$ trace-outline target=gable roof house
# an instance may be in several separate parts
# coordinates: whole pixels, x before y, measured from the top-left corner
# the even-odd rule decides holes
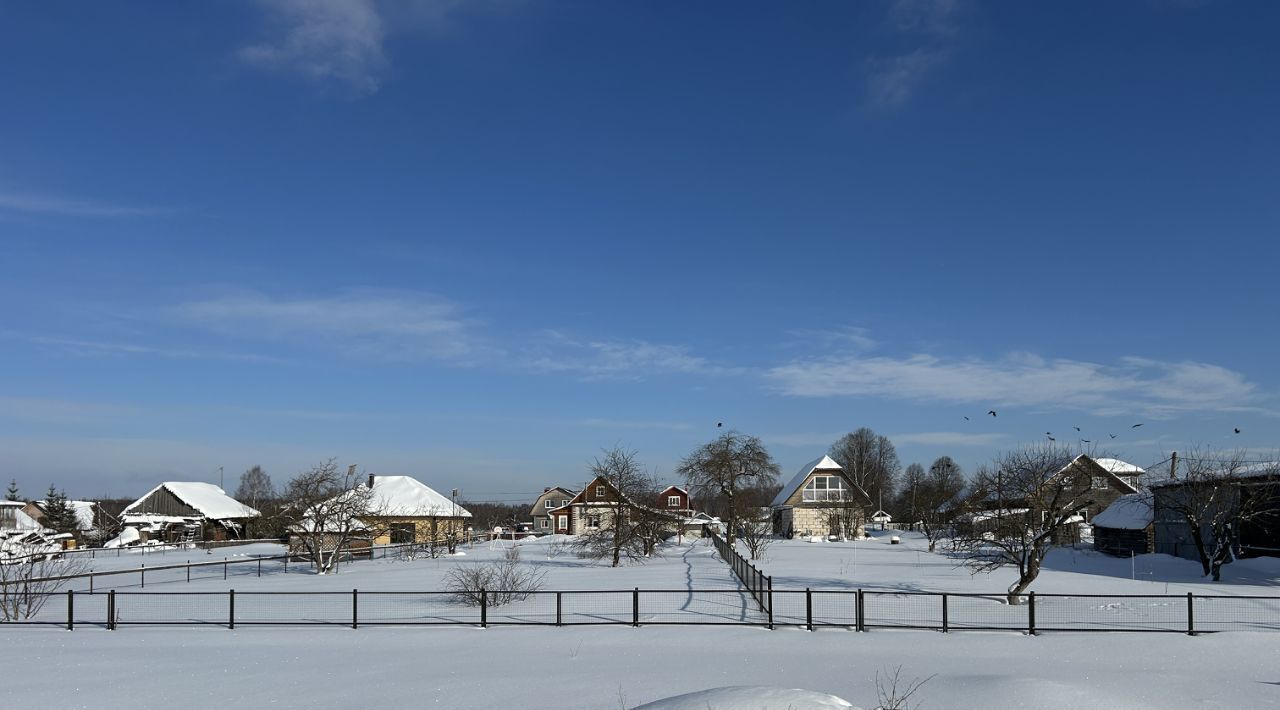
[[[1215,541],[1213,520],[1229,523],[1235,535],[1228,543],[1232,553],[1248,556],[1280,556],[1280,461],[1248,463],[1197,479],[1170,479],[1151,484],[1154,513],[1154,551],[1196,561],[1200,558],[1185,511],[1200,509],[1202,541],[1211,548]]]
[[[401,475],[384,476],[369,474],[367,486],[371,491],[369,510],[374,513],[361,519],[377,532],[373,539],[374,544],[426,543],[443,541],[450,534],[459,540],[473,515],[468,510],[412,477]]]
[[[104,535],[104,529],[110,527],[110,520],[106,513],[102,511],[96,502],[68,500],[67,503],[74,513],[76,520],[75,538],[82,540],[100,540]],[[45,514],[47,501],[43,500],[30,501],[26,506],[25,512],[37,521],[42,521]]]
[[[568,505],[578,492],[568,488],[556,486],[544,488],[544,492],[536,500],[531,511],[534,529],[535,533],[542,534],[553,532],[551,511]]]
[[[261,513],[228,496],[221,488],[212,484],[200,482],[164,482],[125,508],[121,516],[122,526],[137,529],[141,540],[157,540],[164,542],[217,541],[242,538],[245,524],[250,518],[260,517]]]
[[[655,503],[657,509],[666,512],[683,517],[692,517],[694,513],[688,491],[682,487],[671,485],[658,493]]]
[[[851,537],[862,535],[872,504],[868,495],[846,474],[841,466],[827,455],[804,464],[775,497],[771,504],[773,528],[775,534],[790,537],[794,535],[837,535]]]
[[[473,515],[465,508],[412,477],[403,475],[370,475],[367,481],[328,500],[332,502],[350,500],[350,496],[367,496],[367,500],[358,501],[358,507],[366,513],[352,516],[347,508],[329,520],[317,524],[314,518],[307,516],[302,524],[290,528],[290,551],[295,552],[306,548],[302,537],[321,533],[319,542],[327,551],[336,546],[339,539],[352,548],[368,549],[370,545],[445,543],[451,534],[455,540],[461,539]]]
[[[959,523],[988,528],[1012,517],[1023,518],[1034,527],[1048,520],[1050,516],[1070,511],[1066,522],[1076,524],[1060,526],[1055,537],[1055,544],[1072,544],[1093,533],[1091,523],[1095,517],[1121,497],[1139,492],[1140,478],[1145,473],[1143,469],[1118,459],[1095,459],[1085,454],[1080,454],[1058,471],[1041,482],[1036,493],[1025,497],[1009,495],[1007,491],[985,491],[982,499],[971,501],[971,505],[987,505],[989,509],[974,510],[958,518]],[[1046,495],[1056,501],[1053,505],[1062,505],[1062,510],[1049,510],[1044,507]]]
[[[579,492],[565,505],[551,511],[554,533],[580,535],[598,529],[605,521],[605,516],[612,516],[620,501],[625,504],[631,503],[611,482],[601,476],[596,476],[583,490]]]

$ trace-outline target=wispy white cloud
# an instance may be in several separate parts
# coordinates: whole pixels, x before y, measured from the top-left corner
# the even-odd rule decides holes
[[[575,373],[587,379],[643,379],[647,376],[665,374],[731,375],[746,372],[743,368],[718,365],[701,356],[693,354],[688,346],[654,343],[643,340],[576,340],[556,331],[545,331],[542,345],[527,357],[527,366],[535,371]]]
[[[491,354],[475,331],[475,323],[463,316],[460,307],[447,299],[427,293],[368,289],[349,289],[332,296],[277,298],[255,291],[244,291],[181,304],[169,310],[169,315],[179,322],[239,338],[288,342],[307,347],[317,347],[350,355],[386,359],[422,359],[458,360]]]
[[[156,216],[166,214],[171,210],[160,208],[123,205],[91,200],[73,199],[55,196],[13,192],[0,192],[0,210],[49,215],[86,218],[120,218]]]
[[[1091,411],[1100,414],[1137,413],[1158,417],[1191,411],[1257,411],[1261,396],[1258,388],[1241,374],[1219,366],[1196,362],[1167,362],[1130,357],[1111,365],[1066,359],[1048,359],[1020,352],[994,361],[977,358],[947,359],[921,353],[907,357],[830,357],[799,360],[771,369],[767,375],[778,392],[799,397],[864,396],[913,401],[1030,407],[1041,406]]]
[[[836,326],[831,328],[821,329],[802,329],[789,331],[787,335],[793,340],[789,345],[811,349],[816,344],[826,347],[836,347],[861,351],[871,350],[878,346],[878,342],[872,338],[868,329],[854,326]]]
[[[911,52],[896,56],[871,59],[868,80],[868,98],[871,106],[881,109],[895,109],[907,102],[927,75],[947,58],[948,50],[919,48]]]
[[[0,334],[0,338],[21,341],[50,347],[74,355],[86,357],[108,355],[148,355],[169,358],[180,358],[272,363],[283,363],[282,359],[258,353],[246,352],[229,352],[213,349],[190,349],[159,347],[135,343],[109,342],[57,336],[38,335],[14,331],[2,330]]]
[[[239,58],[251,65],[298,75],[318,84],[334,83],[359,96],[377,93],[388,63],[384,48],[385,31],[383,21],[373,0],[257,0],[271,13],[275,35],[263,41],[243,47],[238,52]]]
[[[927,77],[950,58],[960,29],[961,6],[958,0],[895,0],[890,4],[884,22],[896,39],[913,42],[916,46],[909,50],[873,56],[867,63],[867,102],[870,107],[881,110],[896,109],[909,101]]]
[[[998,433],[973,433],[941,431],[937,432],[923,432],[895,434],[889,437],[895,444],[913,444],[935,446],[978,446],[982,447],[998,445],[1009,438],[1006,434]]]

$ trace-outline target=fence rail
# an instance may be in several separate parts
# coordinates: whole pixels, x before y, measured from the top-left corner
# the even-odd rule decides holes
[[[853,590],[772,590],[775,606],[762,611],[753,595],[746,589],[634,589],[537,591],[520,601],[499,605],[503,592],[485,592],[479,605],[464,604],[454,593],[438,591],[196,592],[111,591],[92,594],[69,591],[49,596],[31,617],[2,623],[72,628],[88,626],[115,630],[123,626],[177,625],[213,627],[319,625],[360,627],[384,625],[555,626],[596,625],[718,625],[807,628],[842,627],[858,631],[878,629],[924,629],[947,633],[966,630],[1001,630],[1031,634],[1057,631],[1198,633],[1224,631],[1280,631],[1280,597],[1203,595],[1111,595],[1027,594],[1012,606],[1000,595]]]
[[[69,575],[55,575],[40,577],[25,577],[17,574],[12,581],[0,582],[0,589],[7,587],[27,587],[34,583],[54,582],[59,583],[78,582],[84,585],[78,592],[96,592],[95,582],[103,578],[135,578],[140,588],[145,588],[147,583],[186,581],[221,576],[225,581],[236,575],[260,577],[264,574],[287,572],[292,561],[295,567],[305,568],[312,563],[305,552],[288,552],[283,554],[252,556],[236,559],[228,559],[147,566],[142,562],[139,567],[125,569],[93,571]],[[380,559],[396,554],[406,554],[426,552],[432,549],[432,542],[419,543],[406,543],[349,548],[336,552],[346,561],[357,558]],[[473,543],[482,539],[479,534],[469,539],[458,542],[459,546]],[[444,543],[437,542],[433,548],[438,552],[444,548]],[[20,565],[25,563],[6,560],[5,565]]]
[[[760,611],[772,617],[772,578],[761,571],[739,553],[734,546],[729,543],[714,530],[710,530],[710,536],[719,555],[728,564],[735,575],[757,604]]]

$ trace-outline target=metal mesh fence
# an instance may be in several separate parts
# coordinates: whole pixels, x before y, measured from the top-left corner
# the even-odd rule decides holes
[[[464,600],[449,592],[233,592],[113,591],[91,594],[60,591],[26,599],[24,607],[8,614],[0,623],[60,626],[209,625],[548,625],[728,625],[842,627],[853,629],[911,628],[953,631],[982,629],[1027,632],[1058,631],[1096,632],[1105,631],[1156,632],[1280,631],[1280,597],[1244,596],[1027,594],[1011,605],[1004,595],[948,594],[878,590],[767,590],[764,610],[748,590],[671,590],[538,591],[515,599],[490,590],[484,605]]]

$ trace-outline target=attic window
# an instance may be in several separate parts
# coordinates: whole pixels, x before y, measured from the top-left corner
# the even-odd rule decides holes
[[[544,501],[544,506],[546,509],[550,509],[554,508],[554,501],[550,499]]]
[[[1105,489],[1109,487],[1106,477],[1100,476],[1094,476],[1092,479],[1092,489]]]
[[[597,486],[596,491],[595,498],[600,499],[605,498],[606,490],[604,486]]]
[[[814,476],[804,488],[802,498],[803,502],[832,502],[851,500],[850,490],[841,476]]]
[[[668,507],[679,507],[681,503],[680,496],[676,495],[668,496],[667,501]]]

